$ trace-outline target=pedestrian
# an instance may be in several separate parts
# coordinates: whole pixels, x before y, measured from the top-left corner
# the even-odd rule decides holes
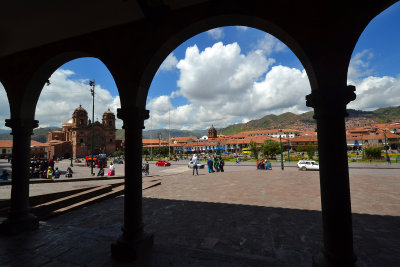
[[[196,173],[198,176],[198,158],[196,154],[194,154],[192,159],[193,169],[193,176],[195,172],[196,169]]]
[[[54,178],[60,178],[61,173],[58,168],[57,166],[54,172]]]
[[[70,166],[68,166],[66,172],[66,177],[68,178],[72,178],[73,171],[72,170]]]
[[[146,176],[149,175],[149,164],[146,158],[145,163],[145,174]]]
[[[268,159],[265,164],[266,166],[266,170],[272,170],[272,166],[270,161]]]
[[[102,176],[103,178],[104,174],[104,168],[102,163],[100,166],[100,168],[98,172],[97,176]]]
[[[208,167],[208,171],[209,173],[213,173],[214,172],[213,167],[213,162],[210,156],[207,162]]]
[[[114,176],[115,174],[115,165],[114,167],[113,162],[111,162],[110,165],[108,172],[108,176]]]
[[[221,172],[224,172],[224,161],[221,157],[219,163],[219,168]]]
[[[239,160],[239,156],[237,156],[236,160],[236,164],[239,164],[240,158]]]
[[[214,167],[217,173],[218,172],[220,171],[219,166],[218,158],[214,158]]]
[[[387,155],[386,160],[387,163],[390,164],[391,164],[391,161],[389,155]]]
[[[1,176],[0,175],[0,179],[5,180],[3,181],[8,180],[9,175],[7,171],[8,170],[3,170],[3,172]]]
[[[53,179],[52,175],[53,173],[52,168],[51,170],[51,166],[48,166],[47,173],[47,174],[46,178],[49,179]]]

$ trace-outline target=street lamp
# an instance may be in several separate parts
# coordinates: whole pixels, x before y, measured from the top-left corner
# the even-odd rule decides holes
[[[280,146],[281,160],[281,169],[284,170],[283,157],[282,141],[281,138],[281,129],[280,131],[279,138],[280,142]]]
[[[89,86],[91,86],[91,93],[93,101],[92,106],[92,130],[91,147],[91,175],[94,175],[93,168],[94,160],[93,156],[94,152],[94,105],[95,87],[95,80],[90,80],[89,82]]]
[[[387,141],[386,130],[383,131],[383,132],[385,139],[385,145],[384,143],[385,147],[385,159],[389,158],[388,157],[388,148]]]

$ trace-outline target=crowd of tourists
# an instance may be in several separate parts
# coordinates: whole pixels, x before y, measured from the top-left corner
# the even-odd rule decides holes
[[[62,174],[62,172],[57,168],[59,167],[54,167],[54,160],[50,159],[49,160],[45,159],[35,159],[35,158],[30,161],[30,178],[44,178],[48,179],[59,178]],[[68,166],[66,171],[65,173],[65,177],[70,178],[72,177],[73,172],[70,166]]]
[[[257,169],[266,170],[272,170],[272,166],[270,161],[267,159],[263,160],[260,161],[258,159],[256,163]]]

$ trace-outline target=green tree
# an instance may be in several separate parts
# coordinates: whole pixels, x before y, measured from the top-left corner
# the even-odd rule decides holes
[[[382,150],[382,146],[377,144],[372,144],[370,145],[366,145],[364,149],[365,157],[369,159],[378,159],[382,158],[381,152]]]
[[[304,147],[304,151],[306,151],[309,158],[309,159],[313,159],[314,156],[317,149],[317,147],[313,145],[309,144],[311,145],[305,145]]]
[[[115,157],[122,157],[120,156],[124,155],[124,151],[120,150],[118,150],[114,152],[113,155]]]
[[[277,142],[273,140],[267,140],[263,143],[262,148],[263,154],[270,157],[276,156],[275,155],[280,153],[280,146],[279,142]]]
[[[257,143],[253,141],[250,141],[249,147],[250,145],[250,150],[254,156],[256,160],[257,158],[258,160],[259,148],[257,147]]]

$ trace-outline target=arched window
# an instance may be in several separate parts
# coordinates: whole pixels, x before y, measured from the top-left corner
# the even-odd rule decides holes
[[[80,119],[80,125],[83,125],[83,119]]]
[[[112,126],[112,121],[109,121],[109,126]]]
[[[112,139],[110,139],[110,143],[112,143]]]

